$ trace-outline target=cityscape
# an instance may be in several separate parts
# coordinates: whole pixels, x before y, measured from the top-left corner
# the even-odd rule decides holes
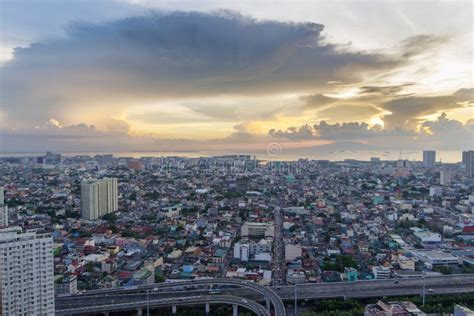
[[[0,5],[0,316],[474,316],[474,1],[464,0],[89,0],[1,0]]]
[[[232,282],[245,282],[272,289],[288,314],[295,313],[294,299],[305,311],[311,311],[307,301],[313,298],[365,298],[407,295],[431,295],[469,293],[474,289],[474,232],[473,205],[474,151],[461,152],[459,163],[438,163],[434,150],[426,150],[419,161],[385,161],[375,156],[368,161],[347,160],[337,161],[301,159],[297,161],[261,161],[250,155],[193,158],[173,157],[150,157],[134,158],[105,155],[68,157],[49,152],[42,156],[0,158],[1,183],[0,198],[1,210],[0,251],[3,270],[9,277],[2,280],[2,314],[7,315],[36,314],[52,315],[114,313],[113,300],[132,306],[120,307],[118,311],[136,310],[139,315],[145,311],[144,301],[155,302],[151,314],[176,313],[184,299],[208,296],[208,300],[225,296],[263,299],[249,289],[236,289]],[[375,315],[388,308],[398,308],[416,315],[424,315],[420,306],[405,302],[377,301],[364,307],[366,315]],[[169,303],[176,294],[175,284],[184,284],[177,300]],[[266,307],[273,304],[265,295]],[[209,300],[202,304],[209,311]],[[84,301],[80,295],[87,295],[91,298]],[[140,292],[149,297],[140,300]],[[170,303],[174,311],[165,309]],[[272,312],[279,315],[276,305]],[[120,288],[124,293],[114,294]]]

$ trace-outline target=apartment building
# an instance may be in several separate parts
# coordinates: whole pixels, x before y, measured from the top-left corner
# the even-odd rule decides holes
[[[54,276],[53,253],[53,241],[50,234],[38,233],[32,230],[24,231],[17,226],[0,229],[0,269],[1,315],[8,316],[17,316],[26,315],[31,316],[54,315]]]
[[[83,181],[81,185],[81,198],[82,218],[90,220],[95,220],[109,213],[116,212],[118,209],[118,186],[117,179],[112,178],[110,179],[100,179],[102,180],[91,179]]]

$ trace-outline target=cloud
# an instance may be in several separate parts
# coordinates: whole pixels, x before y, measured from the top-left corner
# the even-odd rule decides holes
[[[366,121],[372,117],[379,115],[384,111],[370,104],[371,103],[362,102],[358,104],[353,104],[341,103],[332,105],[317,112],[318,117],[323,118],[331,119],[331,121],[348,121],[352,120],[357,121]]]
[[[400,128],[388,130],[384,129],[379,125],[371,127],[366,123],[360,122],[348,122],[331,124],[324,121],[313,125],[305,124],[299,127],[292,127],[284,131],[272,129],[268,132],[269,136],[279,139],[300,140],[316,139],[340,142],[362,142],[371,146],[371,148],[387,149],[392,148],[408,148],[419,149],[432,148],[440,150],[451,150],[472,149],[472,139],[474,139],[474,119],[470,120],[463,124],[459,121],[447,118],[447,114],[443,113],[435,120],[422,122],[418,131]]]
[[[372,94],[391,95],[395,95],[403,91],[404,88],[415,85],[412,83],[408,83],[406,84],[397,85],[379,86],[364,86],[360,87],[360,94]]]
[[[43,125],[28,129],[23,128],[18,130],[14,129],[4,129],[0,130],[0,136],[7,137],[20,137],[41,138],[58,138],[71,139],[92,138],[106,136],[105,132],[98,131],[94,125],[90,125],[83,123],[74,124],[63,127],[61,123],[53,118],[44,123]]]
[[[315,114],[317,119],[321,119],[335,121],[370,121],[371,118],[378,117],[383,120],[385,129],[394,129],[398,128],[407,129],[413,129],[426,120],[426,117],[443,111],[453,110],[465,108],[474,105],[474,88],[467,88],[459,89],[451,94],[432,96],[406,95],[405,89],[414,87],[414,83],[407,83],[398,85],[380,85],[362,86],[355,89],[356,93],[350,97],[333,97],[318,93],[311,95],[307,95],[300,97],[304,104],[304,109]]]
[[[269,130],[268,135],[277,138],[284,138],[288,139],[297,140],[312,139],[316,137],[316,132],[313,128],[313,127],[308,124],[305,124],[299,127],[291,127],[284,131],[280,130],[273,129]]]
[[[474,136],[474,119],[469,120],[464,124],[456,120],[449,119],[445,113],[442,113],[435,121],[427,121],[421,124],[419,140],[422,143],[428,143],[432,144],[433,148],[440,148],[457,150],[462,149],[472,149]]]
[[[120,120],[111,119],[105,124],[108,132],[111,133],[118,135],[128,135],[130,130],[130,127],[128,123],[124,121]]]
[[[408,97],[394,99],[383,104],[380,106],[384,109],[392,113],[383,117],[383,119],[386,128],[404,127],[411,122],[410,121],[418,118],[421,116],[433,114],[437,112],[462,107],[462,104],[474,104],[474,88],[469,89],[461,89],[450,95],[427,97],[412,96]]]
[[[0,140],[6,148],[41,148],[45,145],[60,149],[122,150],[208,148],[233,144],[248,145],[252,142],[263,143],[275,137],[292,141],[321,140],[334,141],[359,140],[384,145],[422,139],[431,142],[446,129],[446,135],[470,135],[468,124],[442,118],[424,124],[424,116],[473,104],[473,89],[461,89],[451,95],[431,96],[406,95],[406,91],[413,92],[418,85],[400,80],[384,81],[396,72],[402,73],[410,62],[414,65],[418,57],[433,53],[436,46],[446,41],[445,37],[423,35],[406,39],[388,53],[356,52],[348,45],[332,45],[322,36],[323,24],[308,22],[295,23],[256,19],[233,12],[220,11],[212,13],[182,12],[151,12],[145,15],[112,20],[108,22],[76,23],[70,25],[64,37],[46,40],[16,49],[12,60],[0,68]],[[168,135],[206,139],[221,133],[215,140],[201,141],[185,139],[165,139],[154,136],[133,136],[139,127]],[[287,126],[298,125],[287,129],[273,129],[266,135],[256,135],[257,130],[274,126]],[[362,122],[377,122],[382,116],[386,130]],[[450,141],[440,136],[439,146]],[[345,89],[352,89],[354,93],[345,94]],[[414,130],[414,125],[420,125],[420,132]],[[190,134],[178,134],[186,129]],[[127,121],[111,119],[119,117]]]
[[[315,124],[313,127],[319,137],[323,139],[334,140],[343,140],[366,139],[371,137],[375,134],[381,130],[380,126],[376,126],[371,129],[368,124],[363,122],[345,122],[341,124],[338,123],[334,124],[329,124],[323,121],[318,124]]]
[[[381,132],[381,127],[377,125],[371,128],[367,123],[361,122],[348,122],[331,124],[324,121],[313,125],[305,124],[299,127],[291,127],[284,131],[280,130],[271,129],[268,134],[273,137],[279,138],[296,139],[300,140],[305,139],[313,139],[315,138],[327,140],[359,140],[366,139],[375,135],[376,134]]]
[[[410,37],[402,41],[400,47],[401,52],[402,50],[402,58],[409,58],[423,54],[432,52],[432,49],[441,44],[446,42],[449,38],[446,36],[437,36],[426,34],[421,34],[423,35],[418,35]]]
[[[257,20],[231,12],[221,12],[210,14],[192,12],[188,13],[179,12],[165,13],[154,12],[147,15],[121,19],[101,24],[76,23],[70,26],[66,37],[15,49],[13,59],[1,68],[1,100],[2,110],[9,119],[18,123],[41,122],[53,116],[63,120],[70,111],[76,110],[79,115],[100,107],[116,112],[129,105],[157,100],[228,94],[279,93],[300,91],[325,86],[328,81],[358,82],[366,72],[394,67],[399,62],[382,55],[355,52],[322,42],[323,25],[315,23],[295,23]]]
[[[316,93],[318,94],[310,95],[306,95],[301,97],[300,99],[305,102],[306,107],[311,109],[315,109],[320,108],[326,105],[339,101],[339,99],[337,98],[330,97],[320,93]]]
[[[51,118],[51,119],[47,121],[45,125],[48,127],[60,128],[62,127],[59,121],[53,118]]]
[[[170,150],[190,148],[200,143],[195,141],[186,139],[161,139],[155,136],[148,135],[142,136],[131,135],[129,132],[129,127],[127,123],[119,120],[110,120],[106,122],[107,130],[99,130],[93,125],[81,123],[64,126],[57,120],[52,118],[44,124],[28,129],[0,128],[0,148],[10,151],[24,151],[31,152],[52,150],[55,151],[95,151],[99,152],[116,151],[148,151]]]

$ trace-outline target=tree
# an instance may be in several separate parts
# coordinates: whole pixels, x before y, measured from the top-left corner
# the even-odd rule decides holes
[[[116,226],[117,225],[111,224],[108,226],[108,229],[112,231],[113,234],[114,232],[114,234],[118,232],[118,230]]]
[[[88,262],[85,267],[86,271],[92,273],[90,272],[94,272],[94,267],[93,262]]]
[[[121,233],[122,237],[128,237],[135,238],[135,239],[139,238],[139,234],[136,232],[129,229],[126,229]]]
[[[114,213],[109,213],[105,215],[101,218],[107,221],[112,224],[116,222],[117,218],[117,215]]]

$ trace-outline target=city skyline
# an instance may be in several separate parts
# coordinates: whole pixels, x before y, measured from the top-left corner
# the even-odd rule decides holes
[[[276,143],[285,151],[304,152],[319,148],[345,149],[470,150],[474,136],[472,20],[472,3],[468,2],[314,2],[253,2],[182,1],[178,3],[163,1],[78,1],[65,5],[59,2],[7,1],[1,4],[0,59],[0,151],[149,151],[216,150],[240,152],[264,152],[269,144]]]
[[[474,316],[474,2],[465,0],[230,0],[5,0],[0,2],[0,314],[6,316],[80,315],[195,316],[243,315],[274,316],[357,315],[377,316],[412,315]]]

